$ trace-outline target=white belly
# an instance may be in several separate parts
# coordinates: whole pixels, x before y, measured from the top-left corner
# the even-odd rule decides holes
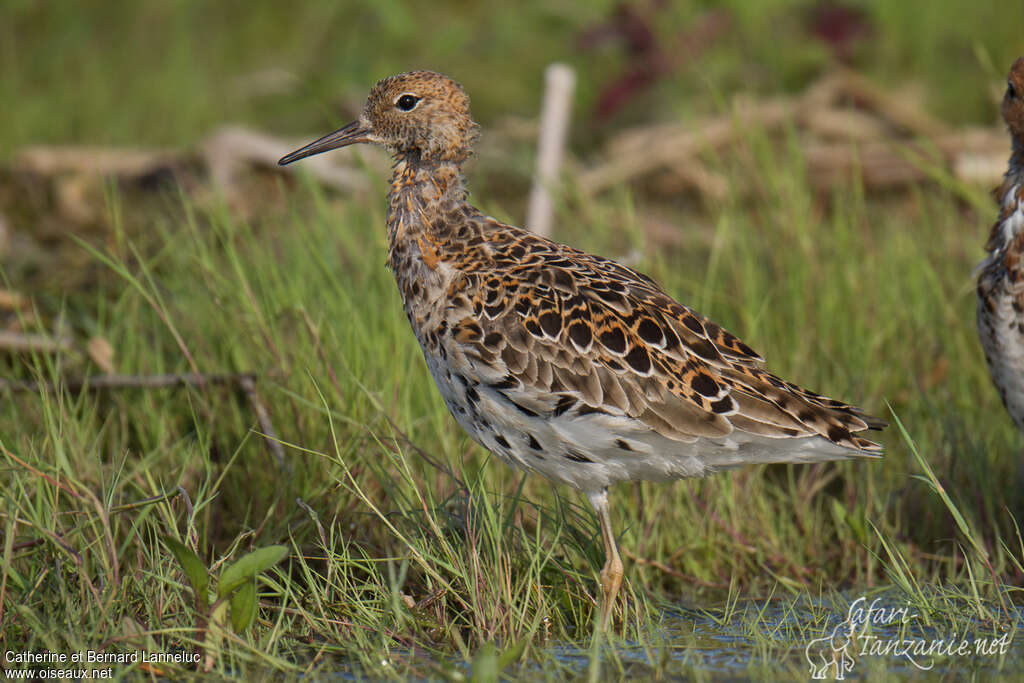
[[[994,306],[993,314],[984,313],[984,303],[979,302],[978,328],[980,341],[988,363],[990,374],[1007,410],[1018,427],[1024,431],[1024,315],[1013,309],[1013,298],[1006,290],[1005,282],[1000,282],[993,290],[991,295]]]
[[[818,436],[795,438],[770,438],[737,431],[725,437],[713,439],[696,439],[690,443],[679,442],[660,435],[633,418],[600,413],[533,416],[496,389],[487,386],[488,378],[475,377],[471,367],[461,378],[453,373],[450,365],[434,354],[426,352],[427,364],[451,413],[473,439],[504,461],[522,469],[538,473],[552,481],[592,493],[621,481],[634,480],[660,481],[703,476],[716,470],[751,464],[815,462],[848,458],[856,453]]]

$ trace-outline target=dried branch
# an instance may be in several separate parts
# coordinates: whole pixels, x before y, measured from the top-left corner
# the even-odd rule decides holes
[[[271,421],[269,414],[255,387],[255,379],[253,375],[239,375],[237,379],[238,385],[245,394],[255,413],[265,442],[269,450],[278,463],[279,468],[283,470],[287,467],[287,462],[283,448]]]
[[[595,194],[608,188],[667,166],[672,167],[683,164],[703,150],[716,148],[733,140],[738,130],[753,127],[763,130],[778,127],[792,118],[798,102],[787,98],[773,98],[756,103],[740,102],[733,114],[715,117],[684,127],[679,125],[659,126],[651,132],[632,131],[629,137],[618,141],[609,147],[617,151],[608,161],[583,171],[576,180],[583,195]]]
[[[804,148],[811,183],[818,189],[826,189],[849,180],[851,173],[858,172],[867,188],[881,188],[908,184],[933,177],[928,168],[948,168],[958,180],[985,183],[997,181],[1005,169],[1009,146],[1004,135],[996,132],[969,131],[943,136],[926,145],[911,141],[868,142],[853,146],[848,143],[810,142]]]
[[[71,350],[72,346],[71,340],[64,337],[56,338],[44,335],[0,330],[0,350],[15,352],[29,352],[50,353],[65,352]]]
[[[579,190],[592,195],[618,184],[660,172],[653,189],[671,194],[686,186],[712,198],[719,198],[729,189],[724,178],[719,178],[701,164],[697,155],[740,141],[751,126],[768,133],[790,123],[798,129],[812,184],[821,190],[849,181],[850,172],[859,172],[868,188],[894,187],[934,177],[936,168],[944,169],[960,180],[981,183],[997,182],[1004,169],[1008,146],[1001,129],[977,129],[955,132],[899,95],[885,90],[852,71],[841,68],[809,87],[800,97],[738,102],[733,113],[685,123],[664,123],[624,131],[608,142],[603,160],[578,175]]]
[[[38,382],[0,379],[0,391],[46,393],[52,393],[61,387],[71,391],[86,389],[95,390],[130,388],[163,388],[183,385],[194,386],[202,386],[206,384],[237,384],[244,378],[256,379],[252,373],[211,374],[185,373],[180,374],[146,375],[96,375],[91,377],[62,379],[58,382]]]
[[[242,170],[255,166],[278,170],[284,173],[295,173],[297,168],[277,166],[277,160],[295,148],[294,143],[237,125],[229,125],[218,129],[200,144],[199,152],[208,167],[211,179],[215,187],[229,194],[238,186],[237,177]],[[369,188],[369,180],[364,172],[338,163],[339,155],[323,155],[307,159],[301,166],[302,172],[311,174],[324,185],[346,192],[364,191]]]
[[[15,156],[11,166],[16,170],[32,172],[45,176],[69,174],[129,176],[141,176],[161,168],[171,166],[180,161],[181,153],[170,149],[155,149],[84,146],[39,146],[26,147]]]
[[[950,127],[921,109],[913,105],[905,98],[882,88],[855,72],[847,68],[840,68],[836,75],[839,80],[839,91],[856,100],[859,105],[874,111],[892,123],[901,127],[913,136],[932,138],[948,135],[951,131]]]

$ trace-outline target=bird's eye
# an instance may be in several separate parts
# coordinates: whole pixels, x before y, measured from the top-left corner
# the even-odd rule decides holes
[[[417,105],[421,98],[410,94],[404,94],[397,100],[396,105],[400,110],[407,112],[413,110]]]
[[[1015,98],[1017,94],[1015,88],[1011,82],[1007,82],[1007,87],[1006,96],[1009,98]]]

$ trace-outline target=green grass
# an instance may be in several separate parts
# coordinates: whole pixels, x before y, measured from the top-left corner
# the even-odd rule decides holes
[[[252,638],[226,641],[220,670],[270,666],[298,672],[316,652],[357,661],[368,676],[426,670],[408,647],[436,653],[436,663],[472,657],[484,643],[525,644],[527,661],[540,657],[548,643],[585,641],[593,629],[595,577],[602,562],[600,538],[588,506],[575,495],[512,471],[474,447],[444,411],[405,320],[383,259],[381,182],[375,195],[359,201],[330,198],[308,184],[291,189],[294,205],[257,226],[244,224],[222,211],[167,216],[162,249],[138,259],[120,231],[98,258],[123,277],[95,299],[93,330],[111,340],[121,373],[260,371],[260,389],[289,455],[284,470],[270,457],[248,404],[229,389],[126,390],[93,394],[16,395],[0,413],[7,464],[7,539],[31,545],[5,555],[7,635],[31,649],[77,650],[102,641],[131,649],[135,629],[162,643],[195,644],[193,602],[161,535],[190,539],[208,563],[225,563],[251,548],[282,542],[293,548],[289,560],[259,582],[262,610]],[[755,226],[743,207],[721,207],[711,253],[662,254],[645,268],[682,299],[694,302],[749,340],[781,374],[884,413],[889,401],[958,505],[970,535],[963,534],[938,494],[911,476],[924,473],[895,427],[881,435],[888,449],[885,461],[817,467],[752,469],[679,484],[622,486],[612,493],[614,516],[629,569],[623,635],[647,643],[665,600],[717,604],[722,592],[799,597],[813,590],[896,584],[912,599],[933,602],[919,586],[938,584],[978,596],[960,603],[998,622],[998,602],[989,571],[972,545],[985,549],[995,573],[1010,583],[1019,575],[1022,553],[1010,513],[1020,518],[1018,439],[998,404],[973,339],[968,257],[949,259],[962,218],[954,196],[941,189],[924,192],[915,200],[929,207],[931,239],[920,241],[903,231],[905,212],[874,211],[855,195],[834,198],[832,210],[815,215],[794,167],[778,177],[796,178]],[[631,214],[629,204],[610,202],[591,214],[598,223],[571,236],[575,244],[612,255],[613,225]],[[87,371],[84,360],[33,358],[21,375],[48,378]],[[952,363],[946,375],[924,386],[944,357]]]
[[[891,419],[884,461],[749,469],[671,485],[623,485],[612,491],[613,518],[628,571],[620,630],[607,638],[595,634],[595,581],[603,560],[598,526],[584,499],[489,459],[449,418],[422,360],[384,263],[384,177],[363,197],[338,197],[304,181],[274,186],[266,210],[250,221],[173,193],[140,209],[114,187],[107,195],[112,232],[77,247],[102,275],[82,289],[41,281],[38,313],[45,323],[62,317],[77,336],[109,339],[119,373],[252,372],[288,455],[283,467],[270,454],[246,397],[228,387],[0,395],[2,627],[5,648],[58,651],[200,648],[206,636],[186,579],[163,538],[170,535],[196,550],[217,583],[227,566],[252,549],[283,543],[289,558],[258,578],[259,613],[252,631],[225,635],[210,660],[218,675],[327,673],[342,668],[367,677],[496,678],[500,670],[526,677],[714,675],[701,654],[721,646],[708,629],[742,640],[740,672],[753,678],[805,675],[801,649],[860,593],[884,590],[919,609],[936,632],[997,634],[1016,607],[1024,550],[1017,524],[1024,516],[1021,441],[991,387],[974,331],[974,292],[970,275],[994,209],[983,190],[940,181],[896,197],[867,197],[856,182],[827,198],[813,194],[800,154],[751,130],[738,153],[709,161],[736,185],[756,183],[754,198],[674,214],[687,247],[665,251],[644,243],[644,202],[624,190],[582,203],[569,189],[559,209],[558,239],[613,257],[638,252],[642,271],[752,344],[778,374]],[[542,65],[568,51],[573,32],[605,15],[601,9],[439,10],[449,21],[439,35],[421,36],[412,6],[383,3],[375,13],[327,3],[297,6],[286,22],[275,5],[213,10],[197,2],[90,10],[9,2],[0,13],[0,93],[19,104],[0,113],[0,151],[34,140],[185,145],[225,120],[243,120],[273,131],[318,131],[338,119],[328,104],[336,92],[361,93],[378,76],[427,61],[464,79],[485,124],[503,112],[533,112]],[[880,81],[919,77],[936,109],[955,122],[991,115],[988,91],[1015,48],[993,6],[948,7],[943,20],[902,5],[876,3],[878,49],[862,59]],[[737,34],[695,67],[647,95],[623,116],[649,120],[714,104],[725,91],[797,89],[825,60],[813,44],[782,51],[756,28],[766,16],[736,7]],[[299,73],[301,94],[252,100],[222,88],[229,76],[280,64]],[[5,376],[48,381],[97,371],[81,353],[4,357]],[[490,178],[470,175],[478,203],[512,219],[523,197],[501,195]],[[613,53],[580,62],[582,107],[619,62]],[[757,61],[768,79],[750,83],[745,66]],[[107,25],[117,47],[101,47],[95,36]],[[56,85],[63,60],[74,70]],[[494,72],[516,67],[494,86]]]

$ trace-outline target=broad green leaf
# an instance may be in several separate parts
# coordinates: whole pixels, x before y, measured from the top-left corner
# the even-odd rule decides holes
[[[241,634],[249,628],[255,619],[257,608],[256,583],[254,578],[240,585],[231,598],[231,621],[235,632]]]
[[[208,598],[209,576],[208,571],[200,558],[190,549],[175,538],[165,536],[163,540],[182,568],[191,585],[197,601],[197,609],[201,612],[205,611]]]
[[[275,545],[258,549],[244,556],[223,571],[219,581],[217,591],[219,597],[225,597],[238,588],[248,579],[253,578],[261,572],[280,562],[288,553],[288,547],[283,545]]]

